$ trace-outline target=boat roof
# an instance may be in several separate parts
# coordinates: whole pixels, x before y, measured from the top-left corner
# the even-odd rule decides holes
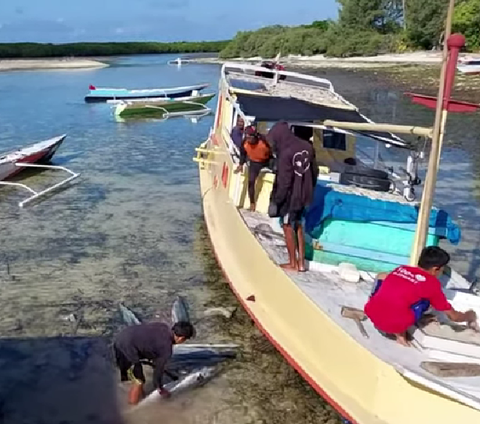
[[[373,122],[360,113],[357,107],[346,100],[335,91],[332,83],[328,80],[292,72],[278,71],[279,75],[286,76],[285,80],[256,76],[254,72],[270,72],[265,68],[250,65],[226,64],[223,69],[223,77],[228,86],[230,93],[234,95],[237,103],[243,114],[258,121],[267,121],[274,122],[284,120],[297,125],[305,124],[307,125],[327,121],[366,124]],[[351,132],[403,148],[411,148],[412,144],[391,133],[367,130],[369,131],[351,131]],[[331,130],[338,130],[332,126]]]

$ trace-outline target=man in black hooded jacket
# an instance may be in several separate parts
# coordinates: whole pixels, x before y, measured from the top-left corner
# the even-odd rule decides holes
[[[282,121],[275,124],[268,133],[267,139],[276,154],[277,170],[271,200],[277,207],[277,214],[281,217],[289,258],[289,262],[280,266],[285,269],[305,272],[305,240],[302,222],[305,209],[312,201],[318,174],[318,167],[316,163],[314,148],[310,143],[295,136],[289,128],[288,123]],[[297,239],[296,243],[295,232]]]

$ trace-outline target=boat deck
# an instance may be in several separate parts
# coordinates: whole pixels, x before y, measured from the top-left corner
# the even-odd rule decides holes
[[[314,104],[325,105],[343,109],[356,110],[356,107],[344,99],[326,85],[314,84],[307,84],[305,80],[297,81],[291,77],[286,80],[280,80],[275,85],[274,80],[238,72],[229,72],[227,78],[230,86],[239,91],[243,90],[255,92],[261,95],[266,95],[274,97],[281,97],[294,98]]]
[[[348,306],[363,309],[371,291],[374,280],[363,274],[361,282],[353,284],[346,282],[334,271],[333,267],[325,266],[325,271],[310,270],[305,273],[287,272],[292,281],[323,311],[340,327],[359,343],[383,361],[390,364],[401,374],[406,378],[456,400],[480,410],[480,377],[459,377],[441,378],[429,373],[421,368],[421,362],[433,360],[426,353],[418,348],[406,348],[383,336],[375,329],[369,320],[363,322],[369,338],[363,337],[354,321],[341,317],[341,306]],[[278,226],[277,221],[259,213],[241,210],[244,221],[274,262],[278,264],[288,262],[287,252],[282,233],[274,229]],[[456,284],[443,284],[448,288],[456,287]]]

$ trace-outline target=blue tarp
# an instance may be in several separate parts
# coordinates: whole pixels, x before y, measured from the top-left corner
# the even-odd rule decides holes
[[[316,187],[314,201],[307,212],[305,217],[306,223],[306,232],[311,233],[317,228],[321,226],[326,219],[334,219],[360,222],[383,221],[399,223],[408,223],[415,224],[418,219],[419,207],[407,204],[375,199],[364,196],[340,192],[319,183]],[[461,233],[460,229],[453,221],[447,212],[434,208],[431,213],[430,220],[430,227],[433,228],[441,229],[451,243],[458,244],[461,237]]]

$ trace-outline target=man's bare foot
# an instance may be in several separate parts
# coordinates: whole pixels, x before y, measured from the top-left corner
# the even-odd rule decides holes
[[[285,270],[290,271],[298,271],[298,268],[296,264],[286,263],[288,264],[281,264],[280,267]]]
[[[255,211],[256,207],[256,204],[255,203],[251,203],[250,206],[250,211],[253,211],[251,212]]]
[[[406,334],[395,334],[396,339],[397,343],[398,343],[406,347],[411,347],[412,345],[407,339],[407,338]]]

